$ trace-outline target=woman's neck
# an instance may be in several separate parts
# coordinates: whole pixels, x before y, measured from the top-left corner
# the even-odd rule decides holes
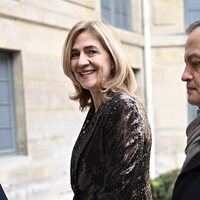
[[[93,94],[95,93],[91,93],[94,105],[95,109],[95,111],[96,113],[98,109],[102,102],[100,98],[100,94],[98,93]]]

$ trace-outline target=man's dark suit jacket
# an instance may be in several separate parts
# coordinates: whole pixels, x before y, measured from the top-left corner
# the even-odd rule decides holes
[[[2,187],[0,183],[0,200],[8,200]]]
[[[173,193],[172,200],[199,200],[200,198],[200,153],[197,153],[199,154],[195,155],[180,174],[177,179],[175,185]]]

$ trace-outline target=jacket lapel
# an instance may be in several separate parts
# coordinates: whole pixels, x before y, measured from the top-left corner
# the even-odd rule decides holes
[[[188,161],[188,163],[181,172],[181,174],[186,173],[191,170],[195,168],[200,166],[200,152],[196,154],[190,161],[189,163]]]
[[[101,117],[102,109],[101,109],[96,113],[94,112],[94,108],[92,106],[89,111],[85,121],[79,135],[74,147],[72,155],[71,164],[71,182],[72,188],[76,190],[77,176],[77,169],[79,160],[82,153],[86,147],[90,140],[93,134],[98,122],[100,115]]]

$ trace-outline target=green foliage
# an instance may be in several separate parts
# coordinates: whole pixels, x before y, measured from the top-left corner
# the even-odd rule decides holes
[[[171,200],[173,190],[175,182],[177,177],[180,172],[180,169],[175,169],[168,172],[164,173],[160,175],[154,179],[151,180],[151,187],[153,198],[153,200]]]

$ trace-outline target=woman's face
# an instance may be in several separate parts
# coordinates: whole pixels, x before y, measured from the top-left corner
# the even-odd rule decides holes
[[[114,66],[110,55],[109,54],[103,47],[99,40],[91,33],[87,31],[84,32],[80,34],[79,34],[77,38],[76,38],[71,50],[71,68],[74,75],[77,80],[81,85],[83,88],[87,89],[93,94],[98,94],[101,84],[107,82],[111,77],[111,71]]]

